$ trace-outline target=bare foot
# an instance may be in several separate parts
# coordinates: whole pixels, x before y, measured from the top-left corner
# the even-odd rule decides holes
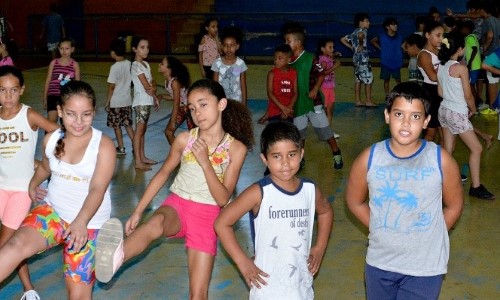
[[[369,108],[374,108],[378,107],[378,105],[372,102],[366,102],[366,107]]]
[[[146,171],[149,171],[153,169],[149,166],[145,164],[135,164],[135,169]]]
[[[142,161],[144,164],[149,164],[153,165],[158,164],[158,162],[150,159],[148,158],[143,158]]]

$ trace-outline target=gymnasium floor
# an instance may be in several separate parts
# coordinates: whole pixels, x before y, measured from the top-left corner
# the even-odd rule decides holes
[[[376,109],[355,108],[353,104],[352,67],[342,66],[337,73],[337,99],[333,127],[341,136],[338,142],[343,154],[344,166],[343,170],[334,170],[327,144],[319,142],[311,128],[306,145],[306,168],[299,174],[316,181],[333,206],[335,213],[334,227],[321,269],[314,282],[316,299],[365,299],[363,273],[367,242],[367,230],[356,221],[346,208],[344,194],[351,164],[357,155],[372,143],[388,137],[388,131],[383,121],[383,106]],[[500,231],[496,225],[500,214],[500,200],[487,201],[470,198],[467,193],[471,180],[464,185],[465,204],[463,214],[451,234],[451,254],[448,273],[445,278],[440,299],[500,299],[500,262],[499,255]],[[183,242],[179,240],[160,239],[142,255],[125,265],[109,284],[96,283],[94,291],[94,299],[188,299],[187,262]],[[149,157],[161,163],[148,172],[136,171],[133,164],[130,141],[126,138],[125,143],[128,155],[117,158],[116,173],[111,186],[113,205],[112,215],[126,221],[136,205],[146,186],[167,155],[169,147],[163,133],[171,108],[170,103],[163,102],[160,111],[153,113],[146,137],[146,152]],[[60,247],[30,259],[31,277],[42,299],[65,299],[66,294],[62,273]],[[247,287],[223,249],[219,248],[210,288],[210,299],[248,299]],[[499,172],[500,166],[500,143],[496,138],[498,134],[498,116],[479,116],[473,118],[474,125],[496,137],[491,148],[483,153],[481,167],[482,182],[500,198]],[[93,125],[114,138],[112,130],[106,127],[106,115],[103,108],[107,89],[106,79],[111,62],[81,62],[82,78],[94,87],[98,96],[99,108]],[[256,122],[265,109],[265,77],[271,65],[249,65],[248,78],[250,105],[253,115],[256,141],[263,127]],[[23,102],[40,111],[43,87],[46,74],[46,66],[25,71],[26,81],[26,91],[22,98]],[[260,161],[258,150],[248,153],[237,187],[238,193],[261,177],[264,169]],[[19,299],[22,294],[22,288],[16,274],[0,285],[0,299]],[[236,226],[239,241],[250,252],[251,246],[248,221],[245,216]],[[467,152],[463,144],[459,141],[455,156],[461,167],[467,159]],[[374,101],[382,104],[383,96],[382,81],[376,79],[374,83]],[[157,208],[168,193],[169,182],[153,201],[150,212]],[[150,62],[158,84],[163,82],[156,71],[158,60]],[[192,80],[198,79],[198,67],[190,64]],[[375,68],[375,78],[378,78],[379,69]],[[401,71],[406,76],[406,68]]]

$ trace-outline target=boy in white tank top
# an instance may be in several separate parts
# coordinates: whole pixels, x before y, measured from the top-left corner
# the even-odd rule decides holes
[[[268,124],[261,136],[261,157],[271,173],[249,187],[234,201],[224,208],[215,223],[215,229],[225,249],[237,265],[250,289],[250,299],[314,299],[312,284],[314,275],[318,272],[330,235],[333,219],[333,209],[316,185],[310,180],[296,177],[303,154],[299,130],[292,124],[287,122],[276,122]],[[255,260],[250,259],[237,242],[232,226],[245,214],[252,209],[255,216]],[[315,213],[317,214],[318,228],[316,243],[311,247]]]

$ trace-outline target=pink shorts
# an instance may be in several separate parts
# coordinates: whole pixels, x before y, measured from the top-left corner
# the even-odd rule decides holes
[[[321,88],[322,92],[324,96],[324,105],[327,106],[335,102],[335,89],[333,88]]]
[[[27,191],[14,191],[0,190],[0,220],[2,223],[2,225],[12,229],[17,230],[28,213],[30,209],[32,202]]]
[[[165,200],[161,206],[170,206],[176,211],[181,223],[179,232],[169,238],[185,238],[185,244],[186,248],[192,248],[209,254],[215,256],[217,252],[217,237],[214,228],[214,223],[220,212],[220,207],[216,205],[203,204],[182,198],[175,193],[171,193]]]

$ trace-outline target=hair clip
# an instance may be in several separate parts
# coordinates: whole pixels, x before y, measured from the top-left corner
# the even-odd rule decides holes
[[[441,43],[445,45],[447,49],[450,49],[450,45],[448,40],[449,39],[445,38],[441,41],[443,42]]]

